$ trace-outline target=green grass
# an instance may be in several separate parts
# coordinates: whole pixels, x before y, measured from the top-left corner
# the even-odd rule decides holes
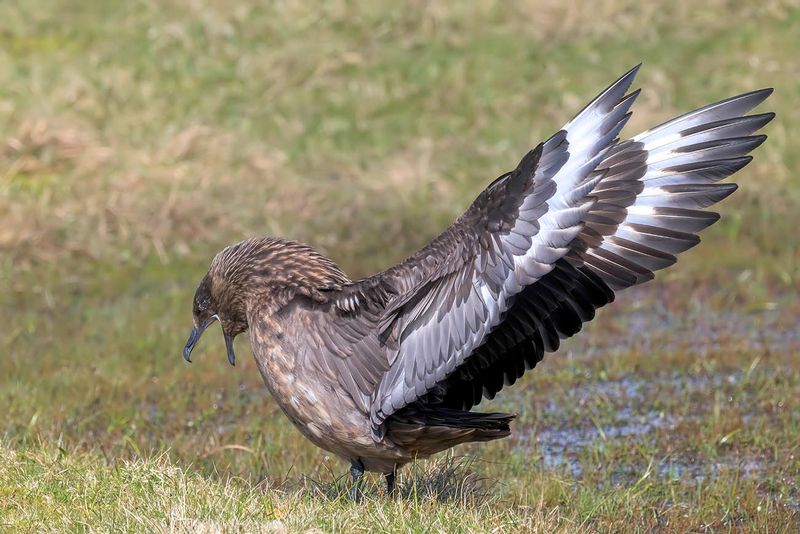
[[[339,530],[437,531],[687,531],[794,531],[800,519],[800,304],[795,293],[800,281],[800,163],[796,125],[800,123],[800,10],[789,1],[648,4],[625,0],[601,0],[590,10],[571,0],[461,4],[326,3],[322,8],[298,2],[184,0],[127,2],[30,0],[0,3],[0,408],[0,530],[269,531]],[[340,497],[347,466],[304,441],[265,392],[252,360],[230,369],[215,331],[204,338],[191,367],[180,359],[194,289],[215,251],[244,237],[269,234],[297,238],[322,248],[355,277],[379,270],[421,247],[462,211],[480,189],[566,121],[611,80],[641,60],[645,62],[636,84],[644,89],[626,133],[633,133],[702,104],[766,85],[777,89],[764,108],[778,113],[754,162],[736,177],[741,189],[719,207],[724,219],[703,234],[703,243],[650,285],[624,295],[576,338],[489,406],[520,413],[509,440],[456,449],[457,456],[418,464],[401,475],[402,501],[387,502],[374,478],[361,508]]]

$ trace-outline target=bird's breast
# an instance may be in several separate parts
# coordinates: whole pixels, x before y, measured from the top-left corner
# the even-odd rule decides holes
[[[302,343],[292,343],[291,337],[276,320],[267,319],[259,326],[251,329],[251,343],[257,365],[267,388],[284,413],[301,432],[316,445],[336,453],[338,444],[363,441],[365,446],[372,444],[365,415],[358,410],[352,400],[339,387],[334,378],[318,371],[319,367],[308,361],[309,354],[300,348]]]

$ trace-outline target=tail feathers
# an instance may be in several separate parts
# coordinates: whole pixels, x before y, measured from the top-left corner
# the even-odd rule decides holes
[[[510,423],[517,416],[503,413],[481,413],[438,407],[411,407],[392,416],[389,422],[387,435],[396,445],[415,452],[417,456],[424,457],[440,452],[462,443],[495,440],[510,435]]]

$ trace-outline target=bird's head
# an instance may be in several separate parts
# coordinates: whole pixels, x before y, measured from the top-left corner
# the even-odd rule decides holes
[[[274,240],[262,239],[250,239],[225,248],[215,256],[207,273],[200,282],[193,299],[193,327],[183,351],[184,358],[189,362],[192,351],[206,328],[215,322],[220,322],[225,341],[228,359],[232,366],[236,364],[233,343],[236,336],[248,330],[247,309],[247,301],[259,285],[264,286],[268,272],[265,265],[269,260],[268,250],[275,244]]]
[[[200,282],[193,299],[193,327],[183,351],[184,358],[189,362],[192,351],[206,328],[218,320],[221,324],[229,361],[233,365],[235,361],[233,341],[236,336],[249,328],[248,313],[254,309],[267,312],[279,309],[297,294],[316,301],[325,300],[320,290],[335,288],[349,281],[343,272],[331,261],[310,247],[296,242],[272,238],[257,238],[246,240],[226,248],[215,256],[207,273]]]

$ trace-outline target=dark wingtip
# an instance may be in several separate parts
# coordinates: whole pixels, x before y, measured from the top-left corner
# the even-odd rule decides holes
[[[763,127],[768,124],[776,117],[776,113],[774,112],[765,112],[765,113],[758,115],[756,115],[762,119],[762,123],[758,126]]]
[[[643,64],[640,62],[632,68],[619,78],[615,84],[624,81],[630,86],[638,73]]]
[[[745,93],[737,97],[733,97],[729,100],[740,98],[752,98],[752,104],[751,109],[756,107],[762,103],[774,92],[774,88],[768,87]]]

